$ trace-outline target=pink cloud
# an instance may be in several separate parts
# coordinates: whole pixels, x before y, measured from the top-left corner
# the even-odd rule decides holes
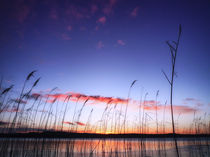
[[[197,99],[193,98],[185,98],[184,101],[197,101]]]
[[[74,125],[74,123],[66,121],[67,122],[63,122],[64,124],[73,125]]]
[[[202,106],[203,106],[203,104],[200,100],[193,98],[186,98],[183,100],[183,104],[192,104],[190,105],[194,104],[194,105],[199,107]]]
[[[75,122],[76,124],[82,126],[84,126],[87,125],[81,122]]]
[[[16,108],[11,108],[13,109],[4,108],[6,109],[0,109],[0,113],[3,112],[22,112]]]
[[[111,97],[107,97],[96,95],[87,95],[79,93],[73,92],[68,92],[64,94],[61,93],[57,94],[47,94],[43,97],[48,98],[49,98],[48,101],[49,103],[53,103],[56,101],[62,101],[67,100],[68,96],[70,96],[68,100],[72,102],[77,102],[75,101],[84,102],[88,100],[88,104],[93,105],[97,105],[101,103],[110,104],[115,104],[113,105],[121,104],[125,105],[128,103],[128,99],[119,98]],[[139,108],[140,107],[145,110],[149,111],[164,110],[164,109],[168,111],[169,114],[171,110],[169,103],[168,105],[161,105],[160,102],[153,100],[148,100],[140,102],[141,101],[131,100],[130,98],[129,103],[129,108],[135,109],[135,110]],[[195,112],[196,111],[200,111],[197,108],[188,106],[180,105],[173,105],[173,109],[175,114],[181,114],[179,113],[186,114],[191,114]]]
[[[90,14],[87,9],[88,8],[84,8],[79,6],[73,5],[71,5],[73,4],[69,5],[65,12],[66,12],[67,17],[72,18],[72,17],[78,20],[89,17],[89,13]]]
[[[68,94],[46,94],[45,97],[47,97],[51,98],[51,102],[52,101],[55,99],[63,101],[67,98]]]
[[[135,7],[132,11],[130,15],[133,17],[136,17],[138,14],[139,7]]]
[[[13,102],[21,104],[27,104],[27,101],[25,101],[21,99],[12,99]]]
[[[99,26],[96,26],[95,29],[97,32],[99,30]]]
[[[97,5],[93,4],[91,6],[91,12],[92,14],[96,13],[98,9]]]
[[[56,9],[51,9],[50,14],[51,15],[49,15],[51,19],[56,20],[58,19],[58,14]]]
[[[17,19],[19,23],[23,23],[27,18],[28,17],[31,10],[31,8],[30,7],[26,5],[22,5],[19,9],[18,7],[18,11],[15,16],[17,16]]]
[[[108,4],[106,4],[103,10],[102,10],[104,14],[108,15],[112,13],[113,12],[113,8],[115,4],[116,5],[117,0],[109,0]]]
[[[73,30],[72,29],[72,26],[70,24],[69,27],[68,25],[66,29],[69,31]]]
[[[33,93],[30,97],[33,99],[37,100],[39,97],[42,97],[42,95],[38,93]]]
[[[97,21],[97,23],[100,23],[105,24],[106,22],[106,17],[104,16],[102,17],[100,17]]]
[[[142,106],[145,110],[155,111],[156,109],[159,110],[164,110],[164,108],[170,112],[171,109],[170,105],[166,105],[166,107],[163,105],[157,105],[156,107],[156,103],[155,101],[151,101],[149,102],[151,103],[147,102]],[[178,113],[187,114],[194,113],[194,112],[199,110],[197,109],[192,107],[179,105],[173,105],[174,114],[175,113],[180,114]]]
[[[97,48],[100,49],[104,47],[104,45],[102,41],[99,41],[97,44]]]
[[[71,37],[68,36],[70,35],[63,33],[61,36],[62,39],[65,40],[71,40]]]
[[[126,43],[122,40],[117,40],[117,43],[120,45],[124,46],[125,44]]]
[[[114,6],[116,4],[117,0],[110,0],[109,2],[111,6]]]
[[[111,97],[97,96],[91,95],[87,95],[79,93],[71,92],[69,92],[65,94],[60,93],[62,94],[49,94],[45,95],[46,98],[49,97],[49,102],[51,102],[56,99],[56,100],[60,100],[63,101],[69,96],[71,96],[69,100],[70,101],[80,101],[82,102],[87,100],[88,98],[88,101],[93,102],[96,104],[101,103],[118,104],[118,103],[121,104],[125,104],[129,101],[126,99],[117,98]]]
[[[112,8],[110,7],[105,7],[103,10],[104,14],[108,15],[112,12]]]
[[[199,110],[192,107],[186,106],[174,105],[173,108],[176,113],[194,113],[194,112]],[[170,109],[170,107],[166,107],[169,109]]]

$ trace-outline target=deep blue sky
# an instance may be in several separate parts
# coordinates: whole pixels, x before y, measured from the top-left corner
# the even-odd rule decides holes
[[[0,19],[0,74],[4,79],[4,85],[16,84],[14,90],[20,90],[26,75],[34,69],[38,70],[36,76],[42,76],[41,80],[36,90],[39,91],[55,87],[59,87],[61,93],[72,91],[89,95],[97,95],[127,98],[128,89],[132,80],[138,80],[132,91],[131,97],[138,100],[144,87],[144,93],[149,92],[148,99],[154,100],[156,91],[160,90],[159,98],[162,104],[169,99],[169,85],[161,72],[163,68],[168,75],[171,69],[170,60],[170,53],[165,40],[177,40],[178,27],[181,23],[183,31],[178,52],[176,67],[177,74],[178,76],[175,81],[175,86],[174,103],[178,105],[189,105],[198,109],[197,103],[203,104],[198,107],[203,111],[210,106],[210,28],[210,2],[207,0],[194,1],[190,0],[175,1],[121,0],[92,0],[88,1],[84,0],[62,1],[42,0],[38,1],[34,0],[20,0],[12,1],[2,0],[0,6],[1,10]],[[194,102],[183,103],[186,98],[193,98]]]

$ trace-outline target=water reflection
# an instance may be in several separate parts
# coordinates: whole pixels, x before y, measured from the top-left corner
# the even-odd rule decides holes
[[[113,157],[128,157],[132,156],[137,157],[141,156],[154,157],[163,157],[167,156],[174,157],[176,156],[175,150],[174,143],[173,139],[70,139],[9,139],[0,139],[0,148],[1,154],[5,157],[21,157],[25,156],[34,157],[40,156],[41,157],[75,157]],[[179,139],[178,144],[180,156],[188,156],[190,157],[195,156],[197,157],[202,156],[206,157],[210,155],[210,139],[191,139]]]

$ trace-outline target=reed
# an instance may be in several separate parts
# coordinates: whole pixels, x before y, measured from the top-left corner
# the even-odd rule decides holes
[[[4,89],[0,81],[0,133],[21,131],[32,132],[38,131],[43,132],[57,133],[60,132],[64,133],[68,132],[75,133],[81,132],[86,133],[99,131],[101,133],[106,133],[109,131],[120,134],[125,134],[129,132],[128,127],[132,128],[132,132],[138,132],[138,140],[134,139],[111,139],[101,138],[97,141],[90,139],[83,138],[77,139],[61,139],[53,138],[49,139],[45,138],[25,138],[21,139],[11,138],[4,138],[0,139],[0,154],[4,157],[73,157],[87,157],[121,157],[119,156],[127,157],[134,156],[147,157],[145,156],[163,157],[170,156],[171,148],[174,148],[176,156],[186,156],[184,147],[188,146],[187,156],[205,157],[210,155],[210,141],[208,138],[204,139],[190,139],[187,141],[178,141],[176,135],[177,131],[181,132],[179,122],[179,117],[181,113],[175,121],[174,117],[173,104],[173,99],[175,68],[176,59],[181,32],[181,25],[180,27],[177,41],[166,42],[170,49],[172,61],[172,72],[170,80],[163,70],[163,73],[170,85],[170,101],[171,121],[173,133],[173,140],[162,138],[161,140],[157,139],[151,141],[145,138],[143,134],[153,132],[156,134],[167,134],[166,106],[166,102],[163,109],[163,115],[160,115],[158,98],[159,94],[159,89],[156,93],[154,107],[154,118],[151,117],[151,113],[146,110],[148,99],[148,93],[141,93],[137,114],[134,120],[130,122],[127,114],[131,97],[131,91],[137,80],[134,80],[129,87],[127,101],[124,107],[122,103],[120,106],[117,102],[107,101],[104,109],[98,121],[93,125],[92,122],[93,109],[90,110],[87,120],[83,121],[85,123],[80,122],[81,117],[87,109],[86,105],[90,98],[86,99],[78,108],[78,102],[84,100],[83,96],[78,96],[73,110],[70,101],[73,99],[71,95],[66,96],[64,100],[59,98],[52,94],[56,88],[53,89],[44,96],[40,95],[36,97],[32,97],[32,90],[38,85],[40,78],[34,81],[32,86],[28,87],[28,81],[33,77],[36,71],[29,73],[24,82],[20,93],[16,99],[10,97],[14,86],[12,85]],[[210,116],[205,113],[202,117],[194,112],[194,117],[192,127],[185,131],[194,134],[210,134]],[[69,127],[67,131],[63,126],[67,124]],[[4,113],[9,110],[9,115]],[[153,124],[154,130],[150,129]],[[67,116],[70,117],[66,122]],[[173,143],[175,146],[170,147]],[[6,126],[4,130],[2,126]],[[78,129],[80,127],[83,129]],[[51,99],[54,96],[56,97]]]
[[[169,47],[171,55],[171,61],[172,67],[171,78],[170,80],[164,71],[162,71],[165,77],[170,85],[170,99],[171,115],[172,123],[172,127],[174,138],[176,148],[177,156],[179,157],[179,153],[177,144],[175,128],[174,120],[173,103],[173,97],[174,81],[174,77],[176,73],[175,72],[176,59],[179,45],[180,39],[182,33],[182,29],[180,24],[179,27],[178,38],[176,42],[174,41],[171,42],[171,43],[168,41],[166,41],[166,43]],[[172,44],[173,42],[174,46]]]

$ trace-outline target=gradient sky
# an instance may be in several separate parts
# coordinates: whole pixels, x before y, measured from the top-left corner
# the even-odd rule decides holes
[[[59,88],[58,93],[74,92],[89,95],[99,95],[105,97],[111,97],[127,99],[129,87],[133,80],[138,80],[132,89],[130,97],[134,100],[139,100],[141,96],[148,92],[147,100],[155,100],[156,91],[159,90],[158,102],[163,105],[167,100],[169,103],[170,87],[161,71],[162,69],[169,75],[171,69],[170,60],[170,53],[165,41],[170,40],[177,40],[178,28],[181,23],[183,31],[179,47],[176,65],[177,78],[175,78],[174,105],[195,109],[201,113],[207,112],[209,115],[210,103],[210,21],[210,2],[206,0],[196,1],[188,0],[176,1],[134,0],[130,1],[126,0],[64,0],[60,1],[52,0],[18,0],[12,1],[2,0],[0,6],[1,10],[0,19],[0,74],[3,78],[3,83],[5,87],[14,84],[13,93],[20,91],[27,74],[33,70],[38,70],[36,77],[42,77],[34,92],[46,91],[55,87]],[[193,115],[194,111],[186,114],[184,110],[180,110],[183,120],[189,114]],[[94,111],[100,110],[105,108],[95,107]],[[132,116],[132,108],[129,112]]]

